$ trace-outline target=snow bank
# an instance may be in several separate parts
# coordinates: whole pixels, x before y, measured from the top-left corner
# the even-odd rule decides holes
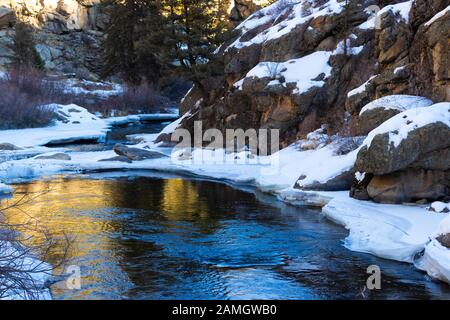
[[[0,183],[0,195],[5,194],[9,194],[13,192],[13,188],[2,183]]]
[[[445,247],[437,240],[433,239],[426,245],[425,250],[423,255],[416,263],[416,267],[422,270],[427,272],[427,274],[436,279],[446,282],[450,284],[450,249]],[[439,225],[434,235],[436,237],[450,233],[450,215],[446,214],[444,218]]]
[[[40,146],[52,143],[65,143],[82,140],[102,140],[106,137],[106,133],[108,129],[108,125],[106,121],[90,113],[84,108],[73,104],[67,105],[52,104],[44,107],[52,108],[58,114],[59,118],[52,126],[41,128],[21,129],[0,131],[0,142],[8,142],[21,147],[27,147]]]
[[[450,284],[450,249],[446,248],[439,243],[435,238],[425,247],[425,251],[423,255],[415,264],[417,268],[426,272],[431,277],[446,282]]]
[[[390,95],[375,100],[371,102],[362,108],[360,115],[367,111],[372,110],[376,108],[382,108],[386,110],[392,109],[397,110],[402,112],[409,109],[432,106],[433,102],[426,98],[418,96],[404,95]]]
[[[440,222],[446,217],[442,215],[434,215],[429,213],[425,206],[411,205],[396,205],[380,204],[352,199],[348,195],[334,197],[323,209],[324,215],[336,222],[346,227],[349,231],[349,235],[345,241],[345,246],[351,250],[369,253],[385,258],[412,263],[416,255],[423,250],[435,232]]]
[[[235,86],[241,89],[245,78],[263,78],[267,77],[276,79],[268,85],[284,85],[287,83],[296,83],[296,89],[294,93],[302,93],[307,91],[313,87],[322,87],[325,83],[323,80],[330,76],[332,69],[328,62],[332,52],[318,51],[298,59],[292,59],[282,63],[274,62],[262,62],[260,63],[248,72],[244,79],[237,82]],[[324,75],[322,80],[313,80],[323,73]],[[281,83],[279,79],[284,78],[285,82]]]
[[[369,147],[374,137],[379,134],[389,133],[390,144],[393,144],[395,148],[400,144],[402,140],[406,138],[411,131],[429,124],[440,122],[450,126],[450,103],[445,102],[426,107],[421,107],[410,109],[398,114],[385,122],[381,125],[369,133],[366,139],[364,140],[363,145]]]

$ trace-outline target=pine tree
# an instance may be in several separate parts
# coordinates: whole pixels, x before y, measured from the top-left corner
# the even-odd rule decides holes
[[[147,32],[145,21],[151,21],[148,16],[158,15],[158,0],[123,0],[121,1],[112,1],[113,8],[109,23],[106,32],[106,38],[103,44],[104,63],[102,75],[105,77],[118,73],[122,75],[125,80],[135,83],[139,83],[143,78],[148,81],[153,82],[155,79],[155,71],[157,76],[159,67],[152,58],[152,53],[145,54],[142,47],[141,36]]]
[[[44,63],[40,56],[35,47],[35,41],[31,27],[30,27],[23,23],[18,23],[15,27],[15,35],[13,41],[13,47],[14,55],[13,64],[16,69],[31,69],[44,70]]]
[[[205,0],[201,1],[193,0],[167,0],[162,2],[162,7],[166,20],[164,34],[165,32],[165,40],[161,47],[165,61],[169,61],[178,66],[181,73],[196,84],[203,90],[202,80],[209,76],[213,75],[220,74],[223,68],[214,58],[216,50],[226,38],[229,22],[226,16],[226,9],[222,0]]]

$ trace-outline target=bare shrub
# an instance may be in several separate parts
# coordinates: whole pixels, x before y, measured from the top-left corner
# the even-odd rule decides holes
[[[105,115],[120,115],[146,113],[156,113],[162,111],[167,107],[170,106],[170,100],[160,94],[161,93],[150,84],[143,82],[143,84],[137,85],[126,84],[122,93],[116,96],[111,96],[103,100],[97,102],[95,109]],[[83,106],[82,102],[79,103]],[[91,108],[87,107],[89,109],[93,109]]]
[[[6,78],[0,80],[0,90],[1,94],[0,105],[0,129],[24,128],[35,127],[40,127],[48,125],[52,121],[53,113],[49,108],[41,106],[47,102],[44,97],[48,97],[48,101],[53,91],[43,80],[37,71],[26,73],[19,73],[13,72],[8,74]]]
[[[268,62],[263,65],[265,65],[268,76],[272,79],[277,79],[280,75],[281,69],[280,71],[280,66],[281,64],[277,62]]]
[[[5,299],[19,299],[32,300],[46,298],[45,291],[48,290],[47,285],[43,280],[52,275],[53,270],[66,264],[71,241],[68,237],[64,235],[63,239],[56,239],[43,228],[39,224],[36,220],[30,217],[30,221],[17,225],[13,225],[1,220],[0,221],[0,300]],[[45,240],[42,244],[35,246],[29,245],[29,239],[23,239],[16,230],[28,230],[32,234],[37,234]],[[0,219],[3,211],[14,209],[19,209],[24,204],[34,199],[38,196],[31,196],[28,194],[12,204],[2,208],[0,211]],[[53,248],[60,245],[63,240],[63,249],[58,258],[57,263],[51,266],[41,260],[47,260],[50,256],[54,258]],[[36,254],[39,254],[40,260],[35,259]]]

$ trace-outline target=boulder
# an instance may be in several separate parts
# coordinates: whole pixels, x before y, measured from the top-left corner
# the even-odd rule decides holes
[[[70,161],[71,159],[71,158],[68,154],[62,153],[54,153],[56,154],[48,155],[44,155],[35,157],[35,159],[40,160],[55,160]]]
[[[166,157],[166,156],[158,152],[145,150],[137,148],[129,147],[122,144],[116,144],[113,149],[115,153],[119,155],[119,156],[123,156],[132,161],[140,161],[150,159],[154,159]]]
[[[450,195],[450,170],[445,171],[418,169],[408,169],[384,175],[377,175],[373,177],[367,187],[367,193],[370,199],[382,203],[399,203],[414,202],[425,199],[429,202],[436,200],[440,200],[444,199]]]
[[[321,183],[316,181],[310,184],[302,185],[300,189],[307,191],[344,191],[349,190],[352,184],[354,177],[355,173],[353,169],[351,169],[342,173],[331,179],[323,183]]]
[[[115,157],[104,159],[99,160],[99,162],[119,162],[132,163],[132,162],[128,157],[124,156],[115,156]]]
[[[11,151],[22,150],[22,148],[20,148],[10,143],[0,143],[0,151]]]
[[[446,149],[450,147],[450,126],[441,122],[435,122],[413,130],[404,138],[398,146],[393,146],[390,140],[392,135],[398,135],[402,128],[389,132],[376,135],[373,139],[369,147],[365,146],[359,151],[356,163],[356,169],[359,171],[372,173],[376,175],[384,175],[410,167],[428,169],[433,169],[439,165],[443,171],[450,169],[450,162],[447,162],[448,152]]]
[[[449,249],[450,249],[450,233],[446,233],[448,234],[440,235],[440,236],[436,238],[439,242],[440,244]]]
[[[395,203],[444,200],[450,198],[450,103],[440,103],[427,107],[414,108],[403,112],[393,117],[371,132],[358,153],[355,166],[358,171],[371,174],[371,178],[361,183],[355,181],[350,195],[359,199],[371,199],[377,202],[390,203]]]

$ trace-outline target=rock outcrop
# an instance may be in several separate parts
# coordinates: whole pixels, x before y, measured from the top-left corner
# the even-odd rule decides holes
[[[239,26],[240,36],[223,47],[219,55],[225,66],[223,75],[210,78],[203,82],[202,88],[195,86],[183,101],[182,111],[191,111],[192,117],[183,120],[182,127],[191,130],[193,121],[202,120],[204,127],[217,128],[223,131],[227,129],[271,128],[280,129],[281,148],[303,138],[323,124],[328,124],[328,134],[355,135],[365,134],[396,112],[389,111],[386,115],[364,115],[372,118],[372,125],[361,128],[360,114],[362,107],[374,99],[388,95],[399,94],[421,95],[436,102],[446,101],[450,86],[448,75],[448,27],[450,13],[443,11],[449,3],[440,0],[394,1],[383,1],[384,8],[374,18],[367,9],[370,5],[379,5],[378,1],[351,1],[346,9],[344,1],[293,1],[281,0],[268,7],[254,13]],[[427,13],[421,13],[424,6],[428,8]]]
[[[379,202],[397,203],[421,201],[449,200],[450,196],[450,103],[440,103],[432,106],[413,109],[403,112],[390,119],[371,132],[359,152],[355,166],[358,171],[370,175],[370,179],[354,184],[351,194],[356,198],[365,200],[369,199]]]
[[[108,18],[108,6],[103,4],[103,0],[74,0],[52,1],[46,0],[42,1],[26,0],[17,1],[7,0],[0,0],[0,66],[6,67],[11,63],[13,56],[11,46],[14,35],[14,24],[16,20],[24,22],[34,27],[37,44],[36,48],[46,67],[49,72],[69,74],[73,74],[80,78],[97,80],[101,64],[100,47],[104,29]]]

